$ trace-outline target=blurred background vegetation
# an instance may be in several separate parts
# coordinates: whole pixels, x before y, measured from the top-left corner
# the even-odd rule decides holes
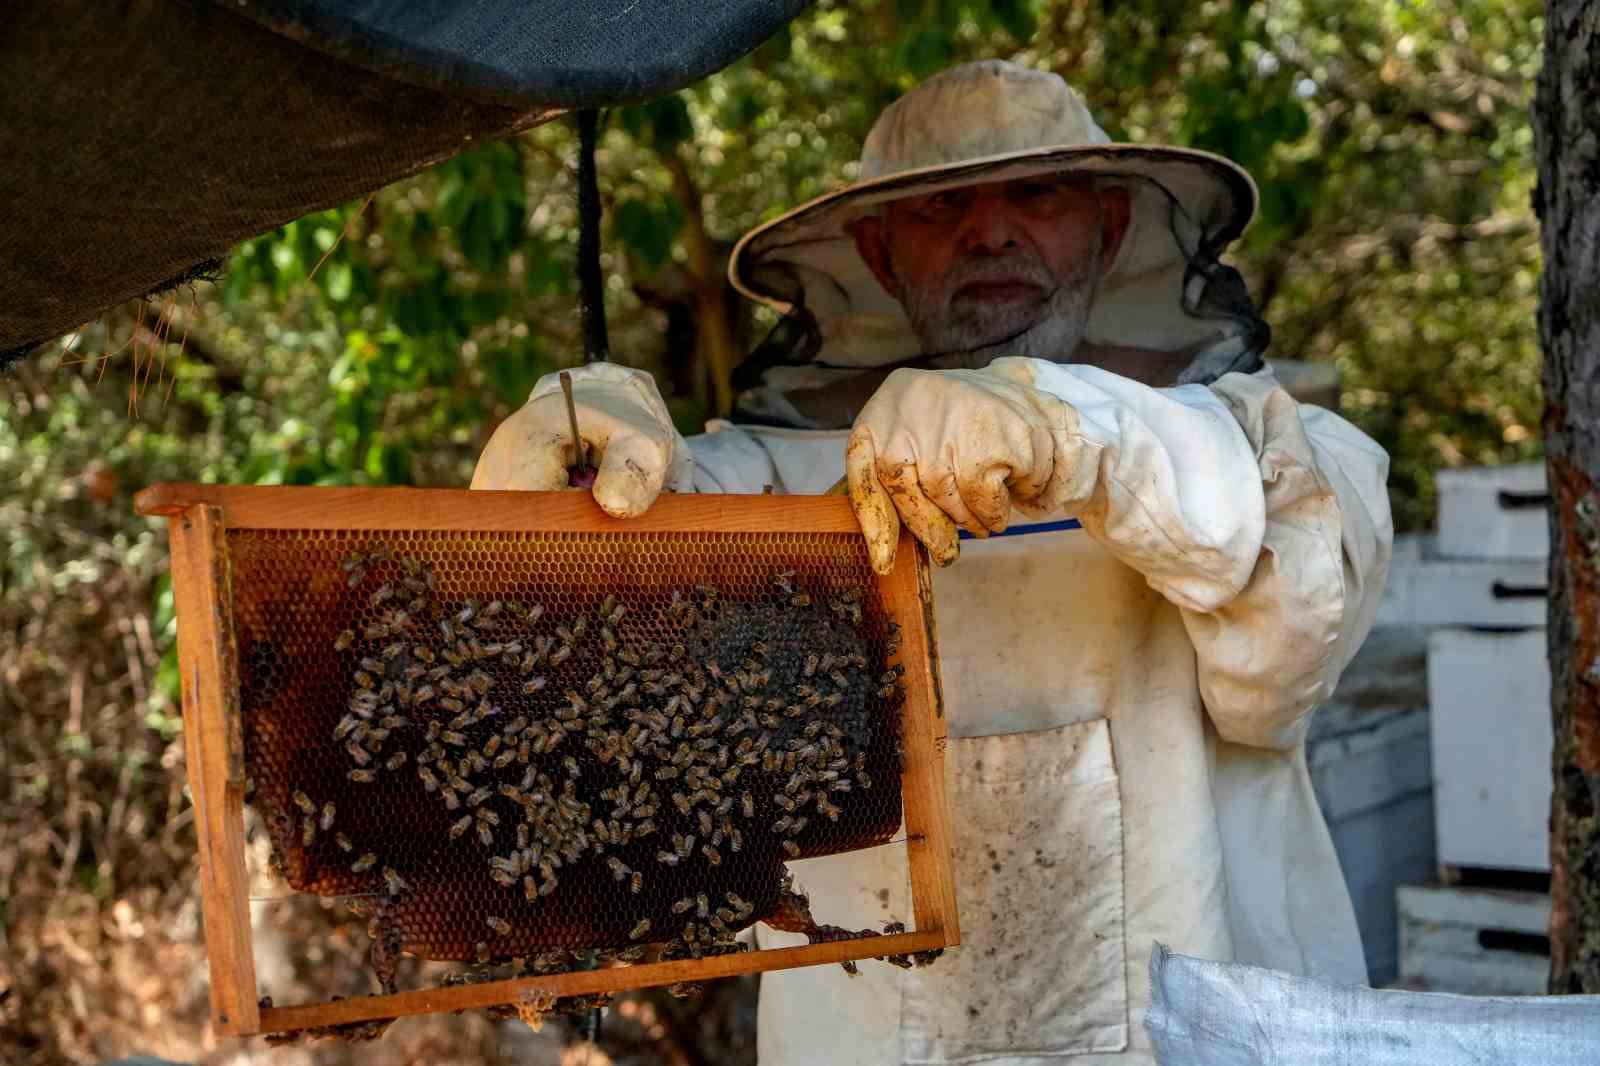
[[[219,278],[115,311],[0,377],[0,634],[0,916],[0,989],[30,990],[0,1002],[0,1056],[11,1062],[88,1061],[143,1045],[209,1061],[235,1061],[203,1032],[203,987],[196,998],[193,852],[173,679],[163,669],[173,637],[162,528],[131,515],[130,494],[149,481],[465,485],[480,445],[545,372],[581,360],[575,281],[574,130],[560,121],[453,159],[365,200],[300,220],[238,247]],[[1540,401],[1534,314],[1538,253],[1529,108],[1542,28],[1539,0],[996,0],[824,0],[747,59],[674,97],[608,112],[598,161],[608,217],[605,262],[614,359],[653,370],[686,433],[731,405],[731,370],[772,324],[769,316],[741,304],[723,282],[727,252],[747,227],[852,178],[859,141],[880,109],[925,76],[962,60],[998,55],[1056,71],[1080,89],[1113,139],[1189,144],[1229,155],[1254,173],[1264,195],[1260,219],[1233,252],[1276,334],[1272,356],[1337,364],[1343,376],[1343,412],[1390,449],[1396,522],[1411,530],[1431,522],[1433,470],[1537,455]],[[746,1045],[723,1031],[746,1012],[704,1022],[723,1036],[701,1047],[693,1025],[674,1028],[679,1052],[647,1051],[631,1061],[749,1061]],[[426,1061],[499,1062],[487,1037]],[[257,1051],[265,1062],[335,1062],[343,1052]],[[403,1025],[371,1061],[409,1061]]]

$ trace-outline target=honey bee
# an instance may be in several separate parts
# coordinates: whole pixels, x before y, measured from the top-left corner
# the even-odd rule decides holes
[[[397,770],[405,764],[408,758],[407,753],[403,751],[393,754],[385,763],[386,769],[393,771]]]
[[[337,832],[334,837],[336,845],[344,852],[349,852],[353,850],[353,845],[346,835],[342,832]]]
[[[391,867],[385,866],[382,871],[387,891],[391,895],[398,895],[410,887],[408,883]]]
[[[510,934],[511,930],[510,924],[500,917],[490,916],[485,919],[487,926],[500,936],[506,936]]]
[[[423,784],[426,791],[431,792],[437,791],[439,787],[439,782],[437,778],[434,774],[428,767],[419,765],[417,769],[417,773]]]
[[[472,825],[474,819],[470,816],[466,816],[453,823],[449,830],[449,836],[452,840],[457,839],[467,831]]]
[[[474,948],[476,961],[480,964],[486,964],[490,961],[491,955],[487,944],[481,941],[476,943]]]
[[[302,846],[307,847],[311,846],[315,837],[316,829],[316,821],[310,817],[306,817],[302,819],[301,830],[301,838]]]
[[[634,871],[631,876],[630,881],[630,892],[633,894],[639,894],[642,890],[644,879],[642,873],[638,871]]]
[[[615,594],[608,594],[602,602],[598,612],[599,616],[607,619],[616,605],[616,601]]]
[[[483,822],[479,822],[477,828],[477,834],[484,847],[492,847],[494,843],[494,839],[492,831],[488,824]]]
[[[372,690],[376,687],[373,677],[365,671],[358,671],[353,674],[353,679],[357,686],[364,690]]]
[[[362,873],[366,871],[376,864],[377,858],[375,853],[369,852],[363,854],[352,864],[351,869],[353,873]]]
[[[577,778],[580,774],[579,766],[574,756],[567,756],[562,759],[562,765],[570,777]]]
[[[549,661],[552,666],[557,666],[566,661],[572,653],[572,649],[570,645],[563,645],[550,655]]]
[[[709,812],[702,810],[698,812],[698,819],[702,833],[708,836],[712,833],[713,825],[713,821]]]
[[[629,868],[617,858],[614,856],[607,859],[607,864],[611,870],[615,880],[619,881],[623,880],[628,876]]]
[[[709,902],[708,898],[704,893],[696,894],[695,900],[696,908],[696,915],[701,918],[706,918],[709,914]]]
[[[442,737],[443,741],[451,746],[460,747],[464,747],[470,742],[468,737],[464,734],[458,731],[452,730],[443,731]]]
[[[335,639],[333,645],[334,652],[342,652],[348,650],[353,644],[356,638],[355,632],[350,629],[345,629],[338,634]]]
[[[685,898],[677,901],[672,905],[672,910],[674,914],[682,914],[686,912],[696,904],[693,898]]]
[[[359,783],[371,783],[375,781],[376,776],[375,771],[368,769],[353,769],[348,772],[347,776],[351,781]]]
[[[632,929],[629,935],[631,939],[637,940],[644,936],[649,930],[651,926],[651,922],[647,917],[639,921]]]
[[[336,808],[334,803],[330,801],[325,803],[321,809],[320,822],[320,829],[324,831],[330,830],[334,823],[336,812]]]
[[[493,765],[495,769],[502,769],[508,765],[517,758],[518,753],[517,749],[508,747],[499,754],[493,761]]]
[[[746,912],[752,909],[751,905],[747,903],[740,897],[736,894],[732,892],[728,892],[724,895],[727,901],[737,912]]]
[[[296,806],[303,812],[307,814],[315,814],[317,809],[315,805],[303,791],[297,789],[292,792],[291,797]]]
[[[702,853],[710,864],[714,866],[720,866],[722,860],[720,852],[710,844],[707,844],[702,847]]]
[[[676,866],[680,860],[678,854],[663,849],[658,851],[656,857],[658,861],[669,866]]]
[[[729,839],[731,850],[736,853],[741,852],[743,839],[742,832],[736,828],[730,829]]]
[[[497,813],[491,809],[486,807],[480,807],[476,810],[475,815],[480,821],[485,822],[493,826],[498,826],[500,823],[500,819]]]
[[[784,852],[792,858],[799,858],[801,853],[799,846],[791,839],[784,839],[781,843]]]

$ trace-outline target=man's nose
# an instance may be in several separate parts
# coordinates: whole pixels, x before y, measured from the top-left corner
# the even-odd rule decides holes
[[[974,197],[958,225],[957,236],[958,245],[963,251],[974,254],[995,254],[1018,247],[1023,232],[1004,197],[986,192]]]

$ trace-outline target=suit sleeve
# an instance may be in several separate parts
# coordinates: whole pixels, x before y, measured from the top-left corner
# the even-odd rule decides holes
[[[1372,441],[1332,412],[1298,404],[1267,374],[1228,374],[1208,389],[1197,385],[1158,390],[1095,369],[1029,360],[997,360],[994,368],[1056,396],[1071,408],[1072,449],[1057,461],[1069,463],[1073,490],[1066,507],[1095,538],[1179,609],[1195,649],[1201,696],[1220,736],[1236,743],[1287,750],[1302,739],[1310,710],[1325,698],[1372,625],[1388,564],[1392,533],[1386,490],[1388,456]]]
[[[1210,611],[1183,610],[1184,622],[1196,649],[1202,697],[1220,736],[1235,743],[1286,750],[1303,741],[1312,708],[1326,699],[1373,624],[1389,564],[1393,532],[1386,487],[1388,456],[1377,444],[1339,416],[1311,405],[1299,405],[1269,378],[1235,373],[1226,375],[1211,387],[1235,415],[1256,453],[1267,520],[1261,549],[1246,585],[1230,602]]]

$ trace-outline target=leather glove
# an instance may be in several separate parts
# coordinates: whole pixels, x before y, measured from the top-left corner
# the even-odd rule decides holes
[[[667,408],[648,372],[603,362],[569,370],[580,434],[598,471],[591,491],[606,513],[621,518],[638,516],[651,506],[663,488],[674,491],[691,483],[692,462],[688,447],[673,425]],[[480,456],[470,485],[474,489],[552,490],[568,488],[568,467],[575,465],[568,414],[558,374],[547,374],[537,382],[526,404],[498,427]]]
[[[866,538],[871,562],[877,573],[888,573],[893,566],[901,523],[927,547],[935,563],[948,566],[958,556],[958,525],[980,536],[1004,531],[1013,505],[1035,514],[1059,510],[1075,489],[1074,439],[1068,431],[1077,421],[1068,405],[1031,385],[1031,376],[1020,360],[1001,360],[984,369],[932,371],[909,369],[894,370],[869,400],[855,421],[847,448],[846,469],[851,501]]]

